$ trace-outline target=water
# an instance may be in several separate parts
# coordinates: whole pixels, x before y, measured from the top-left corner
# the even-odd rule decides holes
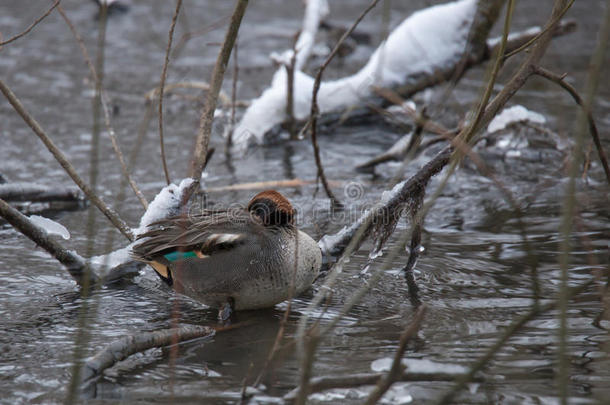
[[[469,366],[484,353],[516,318],[529,310],[533,301],[531,274],[518,219],[492,184],[467,163],[453,177],[426,220],[422,243],[425,249],[415,269],[422,299],[428,309],[419,337],[410,343],[404,358],[434,361],[433,371],[443,371],[451,365]],[[58,403],[65,398],[73,357],[72,350],[82,302],[74,283],[62,267],[9,226],[0,227],[3,284],[0,288],[0,396],[5,403]],[[180,345],[173,366],[167,349],[152,350],[130,358],[108,371],[96,386],[97,397],[104,402],[128,401],[165,402],[237,401],[243,378],[259,374],[276,336],[285,307],[284,303],[271,310],[239,313],[238,320],[250,322],[248,326],[220,333],[211,341],[194,341]],[[74,40],[58,14],[53,13],[31,33],[0,51],[0,75],[84,176],[87,172],[92,122],[91,93],[87,70]],[[105,66],[105,86],[117,113],[111,117],[123,150],[131,151],[147,107],[142,96],[158,83],[173,2],[154,1],[134,3],[130,12],[109,21]],[[314,376],[369,372],[373,361],[393,355],[400,334],[414,314],[399,272],[406,258],[399,254],[379,282],[320,345],[313,370]],[[558,230],[564,186],[564,154],[552,145],[536,148],[537,155],[506,155],[492,147],[479,150],[522,205],[529,243],[538,260],[542,303],[555,299],[558,283]],[[363,209],[379,199],[399,165],[389,163],[378,168],[376,177],[355,172],[352,168],[388,148],[401,134],[372,126],[340,128],[320,136],[322,157],[330,180],[361,183],[364,194],[351,199],[336,190],[348,209],[340,216],[331,216],[321,191],[312,200],[313,186],[282,190],[299,209],[301,227],[316,239],[351,223]],[[484,373],[485,383],[470,385],[459,399],[459,403],[554,403],[557,399],[557,311],[548,312],[531,322],[499,352]],[[90,355],[112,340],[130,333],[168,328],[175,313],[181,323],[215,325],[216,312],[173,294],[148,270],[133,281],[97,291],[93,296],[94,310],[87,321],[91,339],[86,351]],[[602,307],[593,288],[570,304],[568,346],[571,377],[569,390],[577,403],[593,403],[610,398],[610,366],[607,331],[592,324]],[[239,99],[249,100],[263,89],[272,74],[267,54],[288,48],[302,12],[291,2],[252,2],[241,30]],[[310,143],[296,141],[256,148],[243,159],[228,161],[218,152],[210,164],[206,184],[209,188],[254,181],[316,177]],[[580,218],[574,235],[569,284],[576,285],[589,279],[596,268],[607,265],[610,239],[608,189],[595,158],[588,183],[578,182]],[[34,181],[50,185],[71,185],[69,178],[4,100],[0,102],[2,143],[0,171],[14,181]],[[596,38],[603,1],[576,2],[568,16],[579,21],[579,31],[552,43],[543,64],[569,74],[577,88],[583,88],[590,53]],[[202,102],[174,95],[166,98],[165,128],[167,156],[173,181],[186,174]],[[561,89],[535,78],[513,100],[547,116],[548,128],[569,139],[576,111],[572,101]],[[223,33],[221,28],[189,41],[170,68],[169,81],[208,79]],[[124,203],[117,201],[121,174],[107,138],[101,137],[100,193],[134,227],[143,211],[128,189]],[[149,200],[164,183],[158,150],[157,122],[151,121],[133,173]],[[263,379],[267,402],[290,391],[297,382],[299,365],[289,339],[285,340],[269,375]],[[359,274],[369,260],[370,242],[352,256],[332,293],[323,324],[336,314],[348,297],[368,280]],[[485,69],[471,69],[435,117],[451,126],[479,95]],[[207,25],[230,13],[232,2],[209,2],[205,6],[186,2],[188,20],[179,22],[176,38]],[[390,403],[424,403],[439,396],[452,385],[448,382],[398,383],[386,399]],[[0,29],[5,39],[23,29],[40,14],[42,6],[28,7],[22,2],[9,0],[0,4]],[[93,53],[97,33],[92,2],[61,2]],[[86,252],[86,211],[62,213],[57,218],[73,236],[64,246]],[[551,2],[518,3],[513,28],[520,29],[543,23]],[[602,79],[595,114],[607,151],[610,147],[610,85]],[[97,213],[96,255],[124,245],[124,239]],[[331,1],[334,20],[348,25],[367,1]],[[354,402],[366,395],[365,389],[339,390],[310,398],[314,403]],[[364,47],[329,70],[329,77],[357,70],[372,49]],[[288,338],[295,336],[297,321],[313,296],[311,292],[295,300],[285,332]],[[411,11],[429,2],[392,2],[392,27]],[[255,191],[212,193],[210,199],[221,204],[247,201]],[[361,24],[379,39],[381,15],[378,9]],[[387,249],[392,249],[406,226],[401,222]],[[406,171],[412,173],[431,156],[421,156]],[[374,261],[368,273],[379,271],[387,253]],[[519,129],[522,140],[531,138],[531,129]],[[222,152],[222,143],[216,136],[211,142]],[[511,72],[517,62],[509,61],[504,71]],[[195,90],[180,93],[200,97]],[[609,76],[606,64],[601,78]]]

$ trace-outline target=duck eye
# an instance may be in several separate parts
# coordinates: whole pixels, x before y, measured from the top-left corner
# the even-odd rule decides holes
[[[267,204],[261,203],[255,203],[250,209],[251,212],[258,217],[265,223],[267,223],[271,215],[270,216],[271,213],[269,208]]]

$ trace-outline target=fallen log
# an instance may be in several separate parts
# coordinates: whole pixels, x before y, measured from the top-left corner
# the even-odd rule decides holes
[[[68,202],[85,203],[84,195],[77,187],[54,187],[31,183],[5,183],[0,185],[0,198],[8,202]]]

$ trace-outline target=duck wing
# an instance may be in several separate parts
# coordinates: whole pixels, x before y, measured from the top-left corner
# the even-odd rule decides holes
[[[205,211],[197,215],[181,216],[164,219],[150,225],[148,231],[138,236],[136,242],[132,248],[132,256],[138,260],[149,262],[163,256],[171,262],[185,256],[194,256],[203,257],[213,255],[216,251],[231,249],[246,242],[253,234],[257,234],[262,225],[245,210],[227,210]]]

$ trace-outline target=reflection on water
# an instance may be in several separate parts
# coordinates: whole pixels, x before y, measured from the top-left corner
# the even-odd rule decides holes
[[[415,271],[428,310],[419,336],[409,343],[405,364],[426,364],[434,371],[444,371],[450,365],[468,366],[486,351],[515,318],[526,313],[533,303],[531,267],[519,220],[491,182],[479,176],[468,162],[454,176],[428,216],[422,240],[425,249]],[[8,403],[61,403],[70,377],[73,344],[82,300],[65,271],[32,243],[4,225],[0,229],[2,257],[0,297],[0,396]],[[108,371],[96,386],[96,397],[110,401],[198,402],[203,398],[237,402],[244,378],[254,379],[261,370],[278,331],[285,307],[284,303],[271,310],[238,313],[242,327],[220,333],[211,341],[196,340],[180,345],[175,362],[170,362],[170,349],[156,349],[131,357]],[[24,38],[3,48],[0,63],[3,77],[81,172],[87,174],[91,123],[91,94],[87,71],[70,33],[57,14],[53,14]],[[109,21],[105,83],[115,112],[113,124],[124,150],[130,152],[146,110],[143,95],[159,81],[172,2],[154,2],[135,2],[130,11]],[[537,153],[508,154],[488,146],[480,152],[523,207],[528,242],[536,257],[542,304],[555,298],[559,277],[557,261],[564,163],[562,151],[545,142],[537,144]],[[392,356],[400,334],[413,315],[400,274],[405,258],[400,256],[366,296],[320,345],[314,366],[314,376],[370,372],[373,361]],[[313,186],[284,190],[299,207],[303,228],[315,238],[339,229],[380,196],[399,165],[389,164],[379,167],[377,177],[354,172],[354,167],[388,148],[400,135],[388,129],[349,127],[319,137],[328,177],[335,181],[361,183],[365,193],[356,199],[344,198],[349,215],[339,219],[329,213],[321,192],[312,200]],[[544,403],[556,401],[557,311],[552,311],[531,322],[499,352],[484,373],[485,383],[471,384],[459,403]],[[125,334],[170,327],[174,315],[180,323],[216,325],[216,312],[170,292],[149,270],[134,280],[98,290],[91,299],[95,304],[88,323],[91,336],[88,355]],[[571,394],[584,404],[610,397],[609,333],[592,324],[600,309],[599,298],[592,289],[570,305],[568,347],[571,370]],[[254,3],[247,12],[240,40],[240,69],[239,98],[248,99],[260,92],[272,73],[266,54],[287,48],[302,17],[289,2]],[[211,162],[205,184],[210,187],[246,182],[291,178],[312,179],[316,176],[310,144],[295,140],[252,150],[244,159],[229,161],[219,152]],[[574,286],[592,277],[592,270],[608,263],[609,226],[608,194],[599,166],[594,162],[588,183],[579,183],[580,218],[574,235],[570,282]],[[0,171],[14,181],[35,181],[51,185],[71,182],[6,102],[0,105],[2,140]],[[549,50],[547,63],[571,74],[582,88],[589,53],[596,36],[600,5],[576,2],[570,16],[581,20],[579,31]],[[201,105],[181,96],[167,96],[165,117],[166,147],[173,180],[186,172]],[[289,392],[299,377],[293,341],[299,317],[313,296],[311,291],[295,301],[285,331],[286,337],[264,381],[267,390],[258,397],[264,402]],[[518,94],[515,101],[546,115],[550,126],[565,139],[575,117],[572,102],[556,88],[538,83]],[[218,29],[188,43],[170,68],[170,81],[208,78],[223,32]],[[336,315],[348,297],[368,281],[360,272],[368,260],[369,244],[353,255],[331,295],[328,309],[314,314],[324,324]],[[133,174],[149,199],[164,185],[153,118]],[[452,386],[449,382],[398,383],[385,398],[388,403],[423,403]],[[39,11],[16,0],[0,3],[0,31],[8,38],[38,17]],[[178,23],[178,37],[186,29],[208,24],[230,12],[231,2],[210,2],[204,7],[187,2],[187,20]],[[102,196],[112,204],[118,192],[121,175],[109,142],[102,142],[100,167]],[[66,1],[64,6],[93,52],[97,28],[91,3]],[[446,103],[452,111],[462,111],[478,96],[484,69],[471,70]],[[73,235],[67,247],[84,252],[86,212],[69,212],[58,219]],[[541,23],[551,1],[518,4],[515,26],[521,28]],[[353,402],[368,394],[366,388],[333,391],[310,398],[319,403]],[[609,133],[610,88],[606,82],[600,84],[600,134]],[[221,204],[248,201],[253,191],[211,193],[210,201]],[[98,254],[110,232],[116,248],[124,243],[99,214]],[[120,213],[132,224],[136,224],[142,208],[130,194]],[[358,69],[368,51],[362,48],[329,75]],[[344,13],[335,17],[347,25],[366,1],[342,1]],[[392,23],[427,1],[393,3]],[[362,29],[378,32],[379,12],[363,22]],[[531,127],[514,136],[518,141],[531,138]],[[418,157],[408,174],[431,157]],[[211,142],[221,151],[223,142],[216,137]],[[371,271],[378,269],[384,255],[373,264]],[[575,50],[568,58],[563,50]]]

